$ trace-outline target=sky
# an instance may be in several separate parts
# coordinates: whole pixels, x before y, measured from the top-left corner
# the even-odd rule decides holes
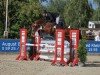
[[[41,2],[43,6],[47,6],[50,1],[51,0],[39,0],[43,2]],[[93,2],[93,0],[88,0],[89,2],[89,4],[90,2],[95,10],[97,7],[96,3]]]
[[[88,0],[89,2],[89,4],[90,2],[95,10],[97,7],[96,2],[95,4],[93,0]]]
[[[42,4],[43,6],[47,6],[50,1],[51,0],[39,0]]]

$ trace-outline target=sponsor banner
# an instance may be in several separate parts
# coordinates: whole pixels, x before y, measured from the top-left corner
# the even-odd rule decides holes
[[[20,42],[19,41],[21,40],[17,39],[0,39],[0,52],[19,52]],[[90,53],[100,53],[100,41],[87,41],[86,47],[89,54]],[[42,41],[41,43],[49,45],[54,46],[54,43],[56,42],[49,40],[51,41],[47,41],[45,39],[43,43]],[[41,47],[43,49],[48,50],[46,49],[53,50],[54,50],[54,47],[46,47],[45,46]],[[66,41],[65,46],[69,45],[68,41],[67,43]],[[64,50],[69,50],[69,47],[65,47],[66,49]],[[27,47],[27,50],[31,49],[29,48],[31,47]],[[30,43],[30,40],[27,41]]]
[[[20,44],[19,39],[0,39],[0,52],[18,52],[19,50],[19,48]]]
[[[86,47],[89,54],[90,53],[100,53],[100,41],[87,41]]]
[[[19,52],[20,46],[20,40],[18,39],[0,39],[0,52]],[[29,48],[31,47],[27,47],[27,50],[31,49]],[[31,40],[28,40],[29,43]]]

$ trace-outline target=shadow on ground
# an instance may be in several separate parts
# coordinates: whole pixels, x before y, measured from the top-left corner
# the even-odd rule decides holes
[[[100,67],[100,62],[93,62],[89,63],[87,63],[86,62],[85,67]]]

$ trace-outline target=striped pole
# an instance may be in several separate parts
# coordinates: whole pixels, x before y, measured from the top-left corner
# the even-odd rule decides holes
[[[18,60],[27,60],[26,45],[27,39],[26,41],[27,37],[27,29],[20,29],[20,52],[17,58],[15,59]]]
[[[58,64],[59,63],[61,65],[67,65],[67,64],[64,59],[64,43],[65,35],[65,31],[62,29],[57,29],[56,32],[56,38],[55,49],[54,60],[52,61],[52,65]],[[60,60],[57,59],[60,58]]]

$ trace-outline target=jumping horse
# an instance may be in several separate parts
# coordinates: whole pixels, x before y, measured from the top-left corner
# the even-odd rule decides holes
[[[32,22],[32,27],[31,25],[32,30],[31,34],[32,38],[31,37],[32,41],[30,42],[34,44],[35,42],[35,32],[39,29],[40,32],[43,32],[49,34],[54,34],[55,29],[53,28],[54,24],[55,23],[48,22],[44,22],[46,21],[42,19],[38,19],[40,20],[36,20],[33,24]],[[38,53],[36,47],[34,46],[35,47],[30,47],[29,54],[30,61],[31,59],[32,61],[37,54]],[[43,27],[42,28],[42,29],[39,28]]]

